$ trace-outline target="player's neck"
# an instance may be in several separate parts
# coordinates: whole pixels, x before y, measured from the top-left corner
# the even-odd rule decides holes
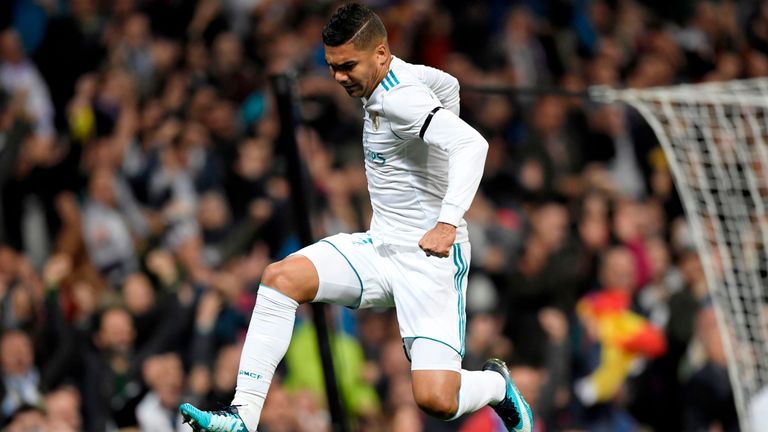
[[[381,82],[385,77],[389,71],[393,57],[390,53],[388,60],[378,69],[374,80],[374,84],[371,88],[369,92],[365,97],[366,99],[370,97],[375,89],[378,87]]]

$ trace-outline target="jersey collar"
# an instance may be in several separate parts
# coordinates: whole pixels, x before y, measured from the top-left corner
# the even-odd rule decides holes
[[[361,98],[363,105],[366,106],[368,105],[369,101],[376,100],[381,93],[388,91],[387,87],[391,88],[390,84],[392,79],[391,75],[396,62],[400,61],[400,59],[393,55],[391,55],[390,67],[385,76],[379,83],[371,94],[369,98]]]

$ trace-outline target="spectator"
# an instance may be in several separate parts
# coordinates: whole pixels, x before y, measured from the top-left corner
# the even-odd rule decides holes
[[[593,135],[587,150],[591,154],[584,156],[590,160],[603,163],[602,167],[610,178],[609,182],[603,186],[621,195],[637,199],[645,196],[645,183],[636,152],[637,146],[633,143],[629,128],[625,124],[626,112],[618,106],[607,106],[593,114]]]
[[[184,287],[179,288],[179,292],[156,292],[148,277],[142,273],[134,273],[127,278],[122,290],[123,303],[131,315],[136,329],[135,349],[153,354],[175,348],[178,343],[176,339],[184,326],[190,321],[186,307],[180,298],[184,295]],[[156,266],[156,262],[151,263]]]
[[[568,236],[569,214],[564,206],[556,202],[546,202],[535,207],[530,213],[531,231],[526,240],[523,251],[517,262],[517,267],[507,281],[506,303],[501,309],[507,314],[504,334],[510,338],[520,360],[525,360],[534,364],[542,364],[545,348],[546,336],[538,318],[540,311],[548,307],[556,307],[564,311],[573,310],[578,286],[576,275],[571,269],[576,269],[577,256],[568,248]]]
[[[2,369],[2,401],[0,405],[2,419],[7,420],[14,417],[23,406],[41,406],[43,401],[40,389],[40,374],[34,363],[34,353],[31,338],[26,334],[17,330],[11,330],[4,333],[0,342],[0,365]]]
[[[191,176],[198,194],[223,187],[224,168],[220,156],[211,149],[208,131],[202,124],[195,122],[187,122],[180,134],[179,139],[178,157],[181,167]]]
[[[117,181],[112,171],[107,168],[100,168],[94,172],[89,184],[89,197],[83,209],[83,228],[86,246],[92,261],[101,274],[114,284],[119,284],[129,274],[139,268],[133,239],[144,237],[146,230],[146,223],[135,204],[129,190]]]
[[[13,416],[5,429],[10,432],[21,432],[45,430],[46,425],[45,420],[45,416],[41,408],[27,405],[20,408]]]
[[[21,329],[31,334],[39,323],[36,305],[41,301],[42,291],[42,283],[32,264],[25,256],[20,256],[9,250],[8,261],[14,265],[9,269],[5,292],[0,298],[0,303],[3,307],[0,311],[0,320],[4,329]]]
[[[143,365],[143,372],[144,380],[150,390],[142,399],[136,408],[136,416],[139,428],[143,430],[157,432],[168,432],[186,430],[188,428],[182,426],[182,419],[177,410],[182,394],[184,382],[184,378],[181,360],[177,355],[170,353],[147,358]]]
[[[502,42],[500,49],[503,53],[505,59],[510,68],[513,82],[522,87],[533,87],[537,85],[546,85],[549,81],[546,52],[535,32],[535,17],[529,11],[522,7],[512,8],[508,14],[505,25]]]
[[[97,332],[94,336],[94,348],[84,355],[85,368],[83,386],[84,415],[86,422],[86,430],[92,431],[103,430],[113,427],[128,427],[136,425],[135,409],[143,393],[141,370],[142,355],[134,350],[135,331],[130,314],[122,307],[113,307],[105,310],[100,314]]]
[[[229,207],[224,196],[218,192],[212,191],[202,195],[198,210],[197,219],[201,229],[202,240],[204,244],[204,254],[206,261],[212,265],[217,265],[221,263],[222,244],[228,239],[229,235],[233,230],[231,215],[229,213]]]
[[[36,134],[45,139],[50,140],[54,138],[54,111],[47,85],[34,64],[26,57],[18,34],[14,29],[3,30],[0,36],[0,87],[10,94],[19,94],[24,102],[24,108],[31,116]]]
[[[663,335],[643,318],[630,311],[630,304],[635,285],[635,267],[631,254],[626,248],[614,247],[603,254],[599,272],[601,285],[599,289],[584,296],[577,305],[578,318],[584,333],[581,363],[577,366],[576,375],[585,375],[575,383],[575,393],[581,404],[587,407],[585,420],[590,428],[597,430],[616,430],[634,427],[635,419],[617,402],[630,372],[630,367],[636,358],[654,358],[664,353],[666,345]]]
[[[140,84],[147,85],[153,82],[152,77],[155,70],[154,60],[152,56],[151,37],[149,30],[149,22],[146,16],[139,14],[133,14],[126,19],[122,26],[122,38],[112,50],[113,57],[112,62],[120,65],[135,76]],[[140,92],[144,94],[148,93],[150,89],[141,87]]]
[[[695,431],[716,427],[724,431],[738,431],[739,427],[732,389],[728,376],[726,355],[715,317],[714,308],[708,307],[701,309],[698,313],[696,327],[696,337],[704,352],[704,364],[690,377],[685,385],[686,402],[685,417],[685,431]]]
[[[74,387],[66,386],[45,394],[45,408],[47,415],[47,423],[50,430],[66,432],[74,432],[82,430],[83,423],[81,415],[81,402],[79,392]]]
[[[212,53],[212,73],[214,81],[221,90],[221,94],[224,98],[239,103],[243,102],[256,88],[255,78],[257,74],[251,65],[244,59],[242,44],[234,33],[220,33],[213,42]]]
[[[614,206],[613,219],[612,223],[613,227],[613,232],[617,239],[626,249],[631,255],[633,259],[634,275],[635,279],[630,286],[623,286],[626,288],[631,288],[633,291],[641,287],[649,281],[651,271],[649,258],[645,242],[645,237],[642,231],[642,207],[634,201],[625,199],[617,201]],[[611,277],[618,276],[620,271],[616,271]]]
[[[568,123],[565,100],[554,96],[546,96],[536,102],[532,112],[530,133],[516,157],[519,164],[519,179],[524,190],[545,196],[557,193],[572,197],[578,196],[583,188],[578,174],[582,168],[581,144],[578,139],[580,135]]]

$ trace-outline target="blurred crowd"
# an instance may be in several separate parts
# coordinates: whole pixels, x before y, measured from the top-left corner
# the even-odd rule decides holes
[[[297,250],[284,149],[276,142],[281,129],[268,77],[286,71],[296,76],[301,118],[295,134],[311,180],[314,237],[366,230],[371,214],[362,162],[360,101],[348,98],[328,74],[319,34],[326,19],[340,2],[307,0],[14,0],[0,3],[0,323],[0,425],[10,431],[184,430],[176,408],[184,400],[212,410],[229,403],[234,393],[239,356],[263,267]],[[701,267],[662,150],[640,115],[624,106],[595,104],[577,96],[492,94],[474,91],[478,86],[556,87],[579,92],[591,85],[641,87],[768,76],[768,2],[724,0],[369,0],[388,28],[392,53],[405,60],[441,68],[457,77],[463,87],[461,113],[491,144],[480,191],[467,215],[472,245],[465,369],[478,369],[490,355],[504,358],[536,414],[536,431],[739,430],[723,350]],[[339,382],[353,430],[495,432],[502,427],[488,408],[451,424],[432,420],[417,410],[411,395],[409,371],[393,311],[333,308],[329,310]],[[261,431],[328,431],[329,418],[310,311],[300,309],[291,349],[279,369],[262,416]]]

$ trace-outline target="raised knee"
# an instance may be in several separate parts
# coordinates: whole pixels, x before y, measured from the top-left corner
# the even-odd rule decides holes
[[[281,262],[275,262],[267,265],[263,272],[261,282],[264,285],[281,292],[285,293],[285,289],[289,288],[290,282],[288,278],[283,270],[283,266]]]
[[[291,298],[300,303],[308,302],[313,300],[316,294],[317,288],[317,283],[316,276],[304,274],[309,270],[300,265],[297,265],[297,261],[284,260],[279,262],[273,263],[268,265],[263,272],[261,281],[262,285],[269,287]]]
[[[458,395],[452,394],[444,394],[430,389],[419,391],[414,390],[414,395],[416,403],[423,411],[436,418],[446,420],[452,418],[458,410]]]
[[[276,262],[268,265],[263,272],[261,283],[266,286],[282,293],[296,301],[299,293],[299,287],[296,287],[286,268],[287,266],[282,262]]]

